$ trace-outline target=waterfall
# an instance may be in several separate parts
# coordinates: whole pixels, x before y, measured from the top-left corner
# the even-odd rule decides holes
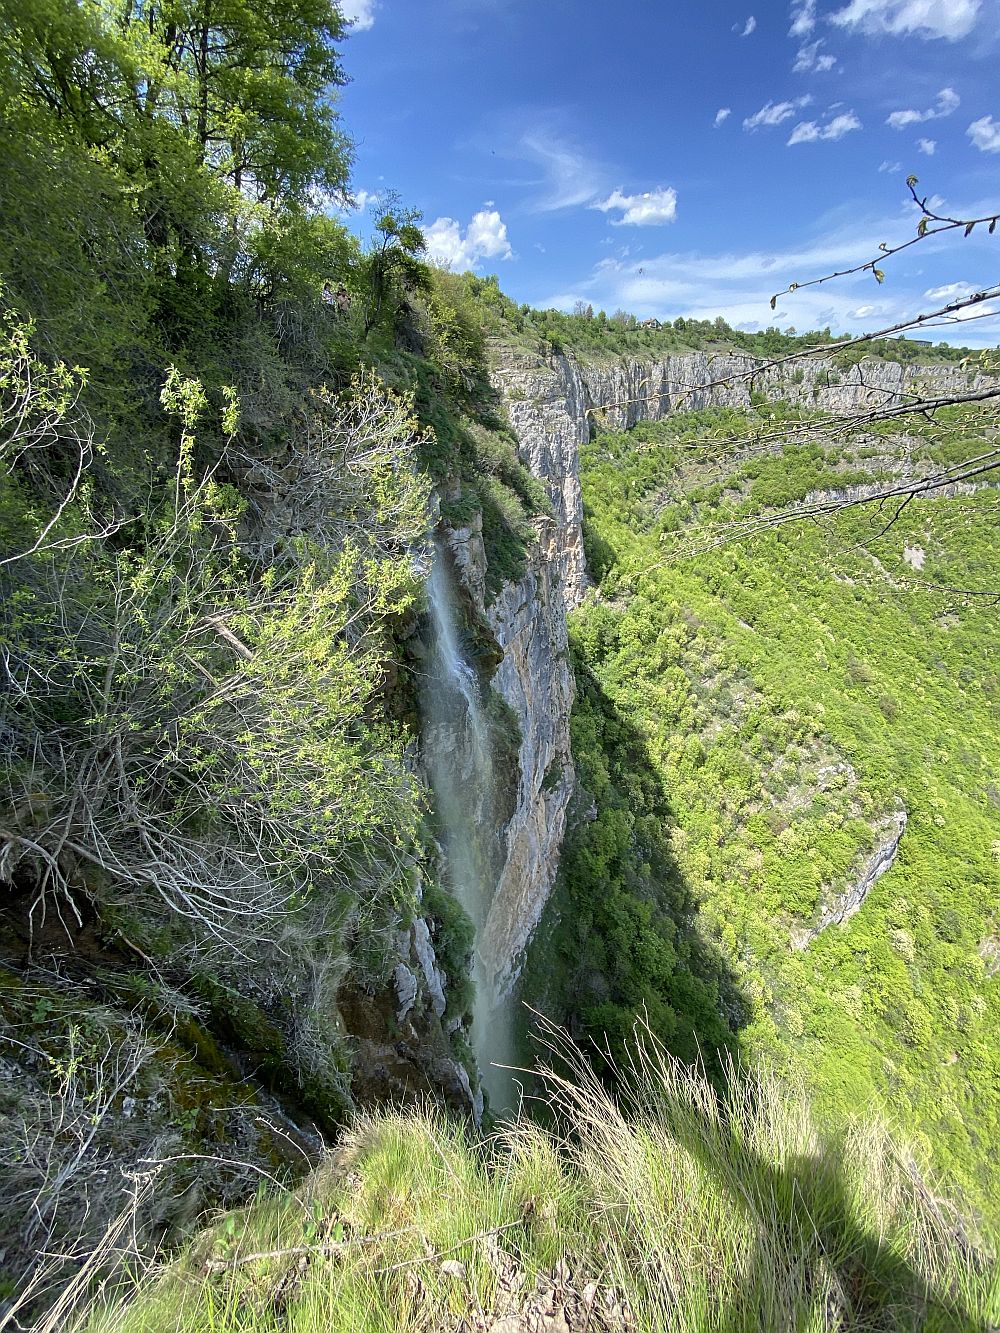
[[[455,591],[444,548],[437,544],[427,585],[433,639],[422,695],[424,722],[424,747],[448,886],[476,927],[473,978],[475,984],[472,1041],[493,1110],[505,1109],[511,1101],[512,1081],[509,1072],[496,1065],[513,1063],[513,1043],[508,1006],[496,1003],[494,980],[498,961],[483,955],[484,932],[500,870],[500,849],[495,811],[495,778],[490,728],[484,712],[479,679],[463,653],[456,623]]]

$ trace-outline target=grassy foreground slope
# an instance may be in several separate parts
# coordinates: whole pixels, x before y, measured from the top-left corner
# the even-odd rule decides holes
[[[558,1133],[522,1116],[484,1144],[473,1142],[456,1123],[421,1114],[369,1117],[297,1194],[264,1199],[204,1232],[170,1268],[146,1278],[134,1300],[91,1312],[82,1325],[91,1333],[214,1333],[279,1329],[368,1331],[478,1329],[515,1333],[537,1330],[725,1330],[795,1329],[984,1330],[1000,1316],[1000,1293],[987,1237],[974,1233],[922,1183],[910,1156],[873,1123],[855,1119],[836,1132],[817,1124],[801,1091],[768,1076],[747,1079],[731,1068],[728,1094],[720,1101],[705,1080],[670,1058],[646,1033],[631,1048],[631,1069],[613,1100],[576,1050],[559,1040],[562,1074],[544,1075]]]
[[[922,1138],[932,1157],[990,1211],[996,1202],[1000,988],[996,975],[1000,871],[1000,729],[993,598],[970,595],[999,585],[995,537],[1000,496],[991,489],[910,505],[882,540],[864,549],[877,527],[863,509],[841,514],[825,525],[792,523],[738,544],[711,545],[721,522],[891,473],[902,457],[946,459],[960,446],[963,422],[954,418],[943,442],[884,433],[837,452],[812,446],[741,458],[710,442],[751,424],[731,414],[700,414],[593,440],[582,462],[590,566],[599,587],[572,620],[572,642],[581,690],[573,726],[582,815],[568,842],[561,883],[529,967],[529,994],[580,1032],[620,1040],[637,1003],[645,1000],[655,1029],[677,1054],[717,1045],[721,1014],[739,1031],[743,1048],[802,1069],[823,1105],[841,1112],[879,1104]],[[897,857],[856,914],[809,937],[844,902],[901,809],[909,816]]]

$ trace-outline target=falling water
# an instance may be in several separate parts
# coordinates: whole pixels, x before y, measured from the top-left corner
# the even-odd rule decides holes
[[[499,872],[499,858],[492,745],[477,675],[463,654],[456,625],[454,588],[443,549],[437,546],[427,587],[433,639],[423,696],[425,750],[449,886],[475,925],[473,1043],[493,1110],[505,1109],[511,1099],[511,1076],[501,1065],[511,1065],[512,1045],[509,1014],[495,999],[496,960],[484,956],[481,947]]]

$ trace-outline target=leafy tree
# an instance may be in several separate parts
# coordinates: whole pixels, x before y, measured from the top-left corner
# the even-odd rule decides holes
[[[418,225],[422,217],[417,209],[403,207],[397,194],[391,193],[381,200],[374,222],[374,238],[364,266],[367,295],[364,331],[366,337],[381,320],[391,297],[402,290],[426,288],[428,283],[427,270],[418,257],[423,253],[425,246],[423,233]]]
[[[344,36],[344,21],[333,0],[92,0],[78,7],[62,0],[4,0],[0,8],[10,35],[5,59],[15,67],[23,96],[46,107],[61,122],[71,124],[83,144],[114,153],[123,166],[153,171],[184,159],[210,167],[237,189],[261,201],[305,202],[313,189],[345,190],[350,153],[330,102],[330,91],[345,81],[334,44]]]

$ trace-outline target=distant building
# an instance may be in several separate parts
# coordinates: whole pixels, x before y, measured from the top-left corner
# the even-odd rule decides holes
[[[655,318],[649,318],[640,322],[640,327],[645,329],[658,330],[661,328],[661,322]]]

